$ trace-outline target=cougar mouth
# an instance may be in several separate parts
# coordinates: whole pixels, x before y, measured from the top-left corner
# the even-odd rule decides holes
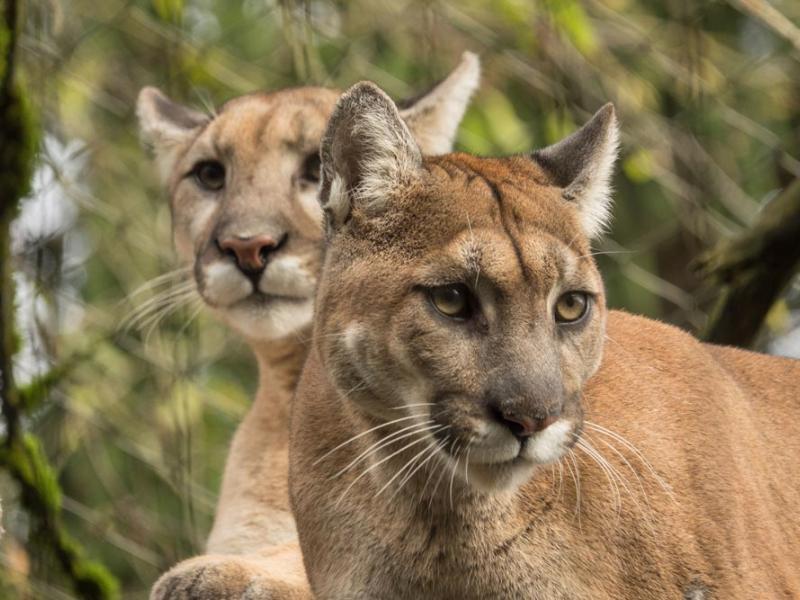
[[[272,293],[267,293],[255,287],[250,293],[228,304],[215,304],[203,295],[203,300],[208,306],[217,311],[230,314],[233,316],[237,313],[244,312],[251,314],[260,314],[275,309],[280,306],[289,306],[302,304],[310,300],[309,296]]]
[[[229,262],[222,260],[204,264],[198,260],[195,269],[195,277],[199,291],[205,303],[214,309],[225,310],[246,307],[252,308],[261,307],[280,301],[294,302],[308,300],[312,296],[315,282],[312,277],[296,265],[299,260],[294,257],[284,257],[271,262],[263,272],[249,274],[242,271]]]
[[[223,308],[235,308],[244,305],[248,305],[258,307],[265,307],[276,302],[282,301],[291,302],[301,302],[309,299],[307,296],[297,295],[266,293],[259,289],[256,289],[245,297],[231,305]]]
[[[505,425],[492,419],[461,415],[461,419],[448,419],[447,427],[433,435],[442,446],[441,450],[453,464],[456,475],[477,488],[489,492],[513,488],[520,485],[530,477],[537,467],[559,462],[578,441],[581,422],[570,415],[557,419],[541,430],[526,436],[517,435]],[[445,441],[449,432],[449,441]]]
[[[229,262],[219,260],[204,264],[200,261],[196,262],[194,272],[198,290],[203,301],[221,320],[248,339],[259,341],[275,340],[296,332],[310,323],[313,312],[313,290],[316,280],[299,267],[299,259],[292,257],[280,257],[269,263],[262,273],[246,274]]]

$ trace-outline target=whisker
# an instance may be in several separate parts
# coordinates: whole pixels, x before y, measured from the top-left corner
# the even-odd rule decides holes
[[[571,248],[573,244],[582,234],[583,233],[579,231],[571,240],[567,245],[567,246]]]
[[[429,455],[403,478],[400,482],[397,489],[390,497],[390,501],[394,497],[413,476],[417,472],[433,458],[437,455],[438,451],[443,447],[443,442],[439,442],[431,445],[432,447]],[[440,433],[451,427],[446,425],[444,428],[437,431],[437,433]]]
[[[441,453],[443,451],[450,439],[448,434],[439,444],[437,447],[438,452],[433,454],[438,460],[440,464],[444,459]],[[420,493],[420,502],[424,497],[425,493],[434,473],[435,473],[435,468],[430,470],[428,476],[424,485]]]
[[[643,517],[651,532],[655,537],[656,531],[653,521],[653,512],[648,499],[647,494],[640,478],[637,472],[623,454],[611,444],[602,439],[598,440],[607,446],[623,460],[637,479],[644,501],[644,506],[639,502],[637,498],[626,484],[624,478],[620,477],[620,482]]]
[[[128,330],[136,329],[145,334],[145,342],[149,338],[152,331],[155,328],[168,316],[187,304],[193,297],[191,293],[186,295],[174,298],[164,305],[155,307],[148,311],[139,315],[136,319],[125,325],[124,330]]]
[[[650,505],[646,492],[642,483],[641,479],[624,456],[612,445],[601,439],[599,441],[603,442],[623,460],[629,467],[637,478],[644,500],[644,505],[640,503],[637,497],[626,484],[624,478],[620,478],[620,482],[633,502],[636,508],[642,516],[645,523],[654,537],[657,535],[653,517],[654,513]]]
[[[460,447],[455,451],[454,456],[455,464],[453,465],[452,472],[450,480],[449,489],[449,494],[450,508],[452,511],[454,507],[453,498],[453,487],[454,481],[458,466],[459,455],[462,450],[462,446],[458,446]]]
[[[415,446],[415,445],[425,441],[426,437],[418,437],[418,438],[380,460],[374,463],[366,469],[347,486],[337,501],[336,506],[338,507],[341,502],[349,491],[358,481],[364,477],[371,471],[390,459],[411,447]]]
[[[121,322],[119,328],[121,330],[129,330],[140,325],[154,314],[170,306],[181,303],[195,296],[196,290],[194,282],[191,281],[158,294],[137,306],[132,310],[128,314]]]
[[[649,500],[641,478],[636,470],[623,454],[612,444],[604,439],[598,439],[599,442],[605,445],[621,459],[636,478],[641,492],[647,504],[649,505]],[[588,433],[584,433],[584,437],[588,437]]]
[[[177,297],[185,295],[190,295],[194,293],[195,287],[193,282],[188,282],[178,287],[172,288],[163,291],[134,307],[123,322],[134,319],[142,315],[148,314],[154,307],[158,307]]]
[[[182,336],[192,323],[196,320],[198,316],[201,312],[204,306],[204,303],[202,299],[198,297],[194,302],[193,309],[186,321],[179,330],[177,334],[178,337]]]
[[[360,390],[366,388],[368,384],[366,380],[361,380],[361,381],[341,395],[341,399],[345,399],[355,392]]]
[[[619,434],[594,422],[584,421],[587,426],[601,434],[607,435],[620,443],[633,453],[642,463],[647,469],[662,488],[670,497],[673,502],[677,502],[670,487],[658,474],[652,465],[641,452],[628,440]]]
[[[406,416],[390,421],[378,425],[353,436],[327,452],[317,459],[313,464],[314,466],[338,450],[358,439],[369,434],[370,433],[397,423],[400,422],[420,418],[416,415],[409,415],[411,416]]]
[[[448,462],[445,457],[442,461],[442,466],[441,473],[434,487],[431,495],[429,499],[429,508],[432,504],[433,498],[435,498],[440,484],[447,472],[447,466]]]
[[[464,469],[465,481],[468,486],[469,483],[468,474],[469,456],[471,449],[472,444],[474,440],[471,439],[468,443],[467,448],[465,460]]]
[[[387,446],[392,445],[399,440],[428,431],[435,426],[432,422],[427,422],[421,424],[417,423],[399,430],[388,436],[381,438],[366,449],[345,467],[329,478],[336,479],[355,465],[374,453]]]
[[[580,476],[578,464],[574,452],[570,449],[568,453],[571,463],[568,463],[573,479],[575,485],[576,499],[575,513],[577,517],[579,527],[582,531],[580,508],[581,504],[581,495]],[[574,472],[572,471],[574,466]]]
[[[436,444],[430,444],[417,454],[416,454],[400,469],[383,485],[375,495],[378,496],[397,478],[407,469],[413,466],[419,458],[429,451]],[[441,426],[440,425],[438,429],[434,429],[426,433],[433,434],[445,426]]]
[[[624,254],[630,254],[635,253],[635,251],[629,250],[609,250],[607,251],[603,251],[593,252],[583,255],[578,256],[577,258],[581,259],[590,257],[595,256],[603,255]]]
[[[169,285],[165,289],[154,292],[152,296],[140,304],[147,304],[164,296],[174,292],[196,287],[196,282],[192,279],[186,279],[186,280],[175,282],[165,282]],[[150,290],[144,289],[141,290],[133,293],[126,297],[126,299],[131,299],[135,296]]]
[[[126,296],[127,299],[131,299],[136,296],[161,285],[186,276],[192,269],[191,265],[166,272],[147,281],[142,284]]]
[[[192,294],[174,301],[171,304],[164,307],[140,325],[140,329],[145,332],[144,339],[144,344],[147,345],[152,334],[165,318],[181,309],[188,301],[192,299]],[[201,303],[200,308],[203,308]]]
[[[620,517],[621,505],[621,498],[618,484],[613,476],[613,472],[611,467],[598,451],[585,439],[579,439],[575,445],[594,461],[603,472],[609,483],[609,487],[614,495],[614,502],[618,521]]]

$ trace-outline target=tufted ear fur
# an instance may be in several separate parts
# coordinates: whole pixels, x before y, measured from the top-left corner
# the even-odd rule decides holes
[[[563,198],[577,205],[585,232],[589,238],[596,238],[604,231],[610,218],[611,192],[611,178],[618,149],[618,123],[613,105],[609,103],[600,109],[587,124],[566,138],[555,144],[533,152],[532,157],[551,177],[555,184],[563,189]]]
[[[348,219],[354,206],[371,215],[379,214],[384,208],[388,197],[394,189],[408,185],[422,164],[422,154],[393,101],[375,85],[369,82],[361,82],[350,88],[339,100],[330,120],[321,144],[322,176],[320,200],[326,219],[328,231],[341,227]]]
[[[211,118],[207,115],[172,101],[158,89],[153,87],[145,87],[139,93],[136,111],[143,140],[153,146],[162,180],[165,180],[172,171],[178,148],[196,134],[199,128],[206,124]]]
[[[444,79],[425,94],[407,102],[400,104],[400,115],[409,127],[423,154],[428,155],[436,155],[451,152],[458,127],[472,96],[480,83],[480,62],[478,56],[471,52],[464,52],[458,66]]]

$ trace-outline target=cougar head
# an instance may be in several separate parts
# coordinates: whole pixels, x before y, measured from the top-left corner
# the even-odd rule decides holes
[[[403,427],[418,426],[417,450],[426,441],[451,467],[456,477],[485,491],[512,488],[528,478],[536,466],[556,461],[577,441],[582,425],[581,389],[601,363],[606,313],[602,281],[590,251],[590,239],[601,233],[609,214],[609,182],[617,150],[617,124],[613,106],[604,106],[584,127],[555,145],[527,154],[503,158],[480,158],[459,153],[426,158],[392,101],[373,84],[362,83],[340,98],[322,143],[322,202],[330,240],[317,298],[314,338],[323,366],[342,397],[370,422],[388,423],[407,413]]]
[[[181,259],[192,266],[197,288],[204,301],[222,320],[251,341],[269,341],[289,335],[310,323],[313,311],[313,295],[322,258],[322,216],[317,196],[320,177],[319,143],[340,92],[319,87],[304,87],[268,93],[255,93],[235,98],[210,115],[175,103],[154,87],[141,90],[137,110],[143,137],[153,146],[160,173],[170,195],[174,243]],[[443,153],[450,149],[456,130],[479,79],[478,57],[466,52],[459,66],[444,80],[401,112],[424,152]]]

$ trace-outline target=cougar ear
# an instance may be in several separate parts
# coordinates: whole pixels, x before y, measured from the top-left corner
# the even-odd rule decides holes
[[[350,88],[339,100],[330,119],[321,145],[322,175],[320,199],[329,230],[338,228],[346,222],[353,208],[357,207],[369,215],[379,214],[385,207],[393,190],[410,182],[422,164],[422,154],[393,101],[381,90],[371,82],[361,82]]]
[[[209,121],[210,117],[202,113],[172,101],[158,89],[153,87],[145,87],[139,93],[136,111],[139,123],[142,139],[153,147],[163,180],[171,173],[176,157],[176,152],[181,143],[189,140],[196,133],[197,129]]]
[[[471,52],[464,52],[458,65],[447,77],[435,85],[430,91],[416,98],[400,103],[400,113],[418,143],[423,154],[430,155],[444,154],[451,151],[458,127],[469,103],[470,99],[480,83],[480,62],[478,56]]]
[[[555,144],[533,152],[532,157],[550,176],[555,184],[563,189],[564,200],[575,203],[580,213],[584,230],[589,238],[597,238],[606,227],[610,218],[611,192],[611,178],[618,149],[619,129],[614,107],[609,103],[602,107],[587,124],[566,138]]]

